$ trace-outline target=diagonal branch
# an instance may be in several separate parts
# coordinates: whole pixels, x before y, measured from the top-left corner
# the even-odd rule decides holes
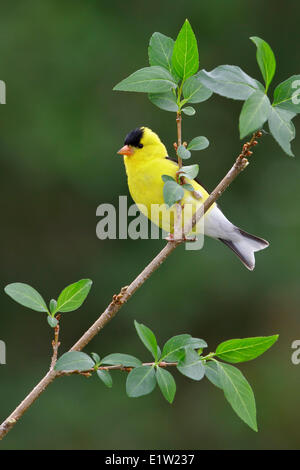
[[[73,346],[69,351],[81,351],[117,313],[121,308],[145,282],[160,266],[180,244],[184,243],[184,239],[169,241],[163,249],[158,254],[134,280],[129,286],[123,287],[118,295],[114,295],[112,301],[96,321]],[[204,204],[204,210],[200,208],[184,229],[184,234],[188,234],[197,222],[218,199],[239,174],[245,169],[248,164],[248,157],[253,153],[249,150],[257,143],[257,139],[263,134],[259,131],[254,134],[250,142],[244,144],[242,152],[237,158],[234,164],[227,174],[212,192]],[[50,369],[45,376],[13,412],[0,426],[0,440],[4,437],[52,381],[62,374],[54,369]]]

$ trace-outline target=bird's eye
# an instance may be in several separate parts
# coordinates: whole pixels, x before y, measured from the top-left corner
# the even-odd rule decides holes
[[[138,146],[138,148],[143,148],[143,144],[139,143]]]

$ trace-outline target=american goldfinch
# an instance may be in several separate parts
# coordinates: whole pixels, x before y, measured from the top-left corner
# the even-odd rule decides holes
[[[175,179],[179,168],[177,163],[169,158],[166,148],[156,133],[146,127],[139,127],[130,132],[125,138],[124,145],[117,153],[124,156],[124,162],[128,179],[128,185],[131,196],[141,211],[153,222],[165,230],[172,233],[174,222],[169,224],[163,222],[170,219],[163,217],[170,209],[164,203],[163,191],[164,183],[162,176],[167,175]],[[249,270],[253,270],[255,266],[254,252],[261,250],[269,246],[269,243],[265,240],[250,234],[238,228],[229,221],[215,202],[204,216],[204,234],[221,241],[235,253]],[[202,185],[194,180],[186,179],[186,182],[193,186],[196,194],[185,189],[181,202],[184,212],[186,204],[192,204],[194,211],[207,199],[209,195]],[[164,205],[165,214],[152,210],[153,205],[158,206]]]

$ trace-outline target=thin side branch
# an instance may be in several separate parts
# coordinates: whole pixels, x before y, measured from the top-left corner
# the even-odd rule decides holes
[[[112,301],[96,321],[73,346],[69,351],[81,351],[96,335],[116,314],[121,308],[170,255],[185,239],[170,241],[134,280],[129,286],[124,287],[118,295],[114,295]],[[248,157],[251,153],[250,148],[255,145],[256,139],[262,135],[259,132],[254,134],[250,142],[244,145],[242,153],[239,155],[233,166],[204,203],[204,210],[198,211],[183,232],[188,235],[196,223],[219,198],[222,194],[248,164]],[[0,440],[4,437],[52,381],[61,374],[53,368],[45,376],[5,421],[0,425]]]
[[[57,325],[54,329],[54,339],[52,342],[53,353],[51,361],[50,370],[53,370],[57,361],[58,349],[60,345],[59,338],[60,327],[59,322],[60,318],[60,314],[59,313],[56,317],[56,318],[58,321]]]
[[[88,369],[90,370],[82,371],[75,370],[69,371],[62,371],[58,374],[61,376],[77,375],[81,375],[90,376],[94,371],[95,373],[95,369]],[[104,371],[118,370],[128,372],[132,372],[130,371],[134,368],[132,367],[127,367],[120,365],[113,365],[109,366],[100,366],[96,369],[99,370],[106,370]],[[163,361],[159,363],[159,367],[163,367],[164,368],[169,367],[173,367],[178,365],[178,362],[167,362]],[[153,366],[157,363],[153,362],[147,362],[149,363],[144,363],[140,365],[142,366]]]
[[[182,146],[182,119],[181,112],[177,112],[176,122],[177,124],[177,144],[176,151],[181,144]],[[178,164],[180,169],[182,166],[182,160],[177,154],[178,160]]]

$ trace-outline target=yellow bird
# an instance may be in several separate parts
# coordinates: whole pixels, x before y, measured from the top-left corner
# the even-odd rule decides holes
[[[124,145],[117,153],[123,155],[128,181],[128,185],[131,196],[140,209],[151,221],[165,230],[172,233],[174,222],[167,216],[170,209],[164,205],[163,189],[164,183],[162,176],[167,175],[175,179],[179,168],[177,163],[169,158],[166,148],[156,133],[146,127],[139,127],[130,132],[125,138]],[[238,228],[229,221],[215,202],[204,216],[204,234],[223,242],[235,253],[249,270],[253,270],[255,266],[254,252],[261,250],[269,246],[269,243],[265,240],[250,234]],[[191,184],[197,193],[197,199],[192,191],[184,190],[184,196],[182,200],[183,209],[188,204],[192,205],[194,213],[210,195],[197,181],[186,179],[187,183]]]

